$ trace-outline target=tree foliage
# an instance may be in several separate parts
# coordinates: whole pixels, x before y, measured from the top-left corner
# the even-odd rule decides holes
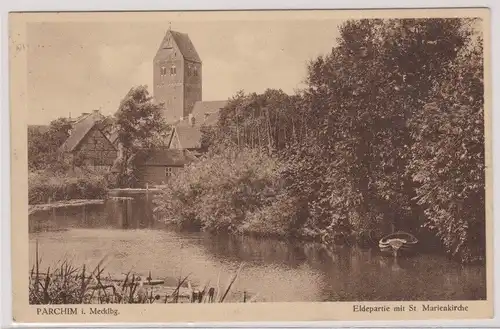
[[[57,153],[58,149],[64,142],[68,138],[71,127],[71,124],[69,120],[65,118],[59,118],[59,119],[52,121],[47,129],[38,126],[28,127],[28,166],[29,170],[40,170],[50,168],[57,169],[60,163]]]
[[[412,201],[415,195],[415,187],[407,169],[410,163],[412,139],[409,124],[416,113],[434,97],[436,84],[450,73],[450,65],[456,61],[458,53],[469,41],[471,33],[460,19],[393,19],[389,20],[370,20],[348,21],[340,29],[338,44],[328,56],[318,58],[310,64],[308,77],[309,87],[305,94],[310,103],[311,115],[317,118],[314,143],[325,146],[321,151],[324,161],[330,163],[326,172],[329,177],[341,177],[347,180],[341,185],[349,188],[349,192],[344,191],[340,197],[345,201],[330,197],[331,183],[327,189],[324,202],[326,209],[335,209],[346,216],[362,218],[361,225],[372,229],[380,226],[380,221],[390,223],[398,228],[412,231],[418,228],[418,208]]]
[[[423,228],[434,232],[441,240],[446,251],[464,261],[470,261],[484,257],[484,187],[483,52],[481,35],[476,32],[477,20],[457,18],[433,19],[367,19],[346,21],[340,28],[340,36],[329,54],[317,58],[309,63],[306,80],[308,86],[294,95],[288,95],[279,90],[267,90],[262,94],[238,92],[221,112],[217,126],[204,129],[202,144],[216,153],[229,146],[239,149],[255,149],[280,158],[279,180],[285,182],[286,197],[294,200],[296,214],[292,224],[317,235],[369,230],[382,234],[395,229],[419,233]]]
[[[438,91],[430,103],[425,106],[414,118],[412,122],[414,143],[412,147],[412,160],[410,170],[417,184],[416,195],[419,205],[423,206],[427,220],[425,226],[436,232],[446,248],[453,255],[470,262],[484,260],[485,254],[485,157],[484,134],[484,86],[483,73],[482,42],[480,38],[472,46],[462,49],[456,61],[449,65],[450,75],[436,86]]]
[[[154,145],[155,138],[166,129],[166,125],[162,115],[163,106],[154,102],[148,91],[146,86],[140,86],[130,89],[120,104],[115,116],[115,126],[118,132],[118,141],[127,149],[147,148]]]
[[[290,96],[279,90],[268,89],[262,94],[251,93],[247,95],[242,91],[238,92],[221,111],[217,126],[213,128],[205,128],[202,141],[206,147],[228,142],[239,147],[247,147],[259,149],[265,149],[270,153],[283,149],[297,142],[303,137],[305,124],[300,121],[301,101],[299,96]]]
[[[163,146],[167,139],[168,127],[162,115],[163,105],[155,103],[147,90],[147,86],[139,86],[129,90],[129,91],[121,102],[119,107],[114,116],[114,128],[118,133],[118,142],[119,154],[113,169],[117,174],[117,184],[120,186],[134,186],[137,181],[137,163],[145,153],[139,150],[146,150]]]
[[[193,163],[184,169],[182,173],[172,178],[163,192],[156,200],[157,206],[155,210],[157,214],[182,227],[196,227],[209,231],[238,233],[239,232],[250,232],[265,235],[287,235],[290,231],[290,218],[293,214],[293,207],[289,198],[281,198],[283,190],[279,178],[279,169],[281,165],[278,159],[258,150],[232,147],[227,147],[219,152],[210,154]],[[274,213],[272,220],[267,217]],[[262,223],[263,217],[268,218]]]

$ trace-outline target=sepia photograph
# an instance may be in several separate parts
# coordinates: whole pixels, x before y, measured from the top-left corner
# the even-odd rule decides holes
[[[23,56],[22,69],[11,69],[11,93],[21,94],[12,123],[13,157],[13,189],[13,234],[26,257],[15,258],[14,274],[23,310],[30,306],[34,316],[85,314],[75,304],[95,306],[88,313],[115,317],[122,313],[117,304],[141,304],[141,310],[154,306],[156,311],[183,304],[187,313],[206,312],[220,304],[261,305],[283,304],[304,303],[332,305],[350,301],[347,316],[353,319],[356,313],[406,313],[426,318],[437,316],[454,317],[468,310],[467,302],[491,302],[489,264],[489,168],[486,48],[489,26],[487,11],[462,10],[453,15],[406,11],[392,13],[377,11],[366,16],[335,12],[223,12],[104,13],[17,14],[18,29],[11,25],[11,58]],[[378,302],[368,308],[363,302]],[[65,309],[51,306],[73,305]]]

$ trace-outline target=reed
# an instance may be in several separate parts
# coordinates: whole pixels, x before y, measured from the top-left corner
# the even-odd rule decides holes
[[[224,301],[228,294],[231,289],[231,288],[236,280],[242,269],[244,264],[241,264],[240,266],[233,276],[228,285],[223,295],[220,300],[220,303],[224,302]]]
[[[105,276],[104,256],[91,271],[85,264],[79,267],[65,260],[53,268],[49,267],[45,271],[41,271],[42,260],[39,254],[38,242],[36,242],[35,262],[29,273],[29,304],[102,304],[117,303],[121,304],[144,303],[222,303],[227,299],[233,286],[243,267],[242,264],[233,275],[225,289],[220,289],[218,281],[217,288],[210,286],[210,282],[205,283],[200,290],[192,287],[189,279],[191,273],[183,277],[179,277],[177,284],[173,287],[162,285],[163,280],[153,280],[150,270],[148,277],[144,280],[138,275],[129,271],[122,280],[113,279],[109,273]],[[255,298],[248,299],[245,291],[242,302],[248,302]]]

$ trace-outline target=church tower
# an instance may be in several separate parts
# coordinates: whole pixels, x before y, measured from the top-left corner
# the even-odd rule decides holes
[[[202,65],[201,60],[192,42],[187,34],[177,32],[169,29],[166,33],[155,56],[153,66],[153,82],[154,84],[153,95],[156,101],[160,103],[164,103],[164,116],[168,122],[173,122],[190,115],[196,102],[202,100]]]

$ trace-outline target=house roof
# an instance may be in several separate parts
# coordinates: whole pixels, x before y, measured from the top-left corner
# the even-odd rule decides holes
[[[73,125],[76,124],[89,116],[93,113],[85,112],[79,116],[75,118],[70,118],[69,120]]]
[[[85,137],[92,129],[96,124],[100,123],[104,116],[98,112],[93,112],[85,116],[74,123],[70,136],[66,140],[61,146],[60,149],[63,152],[70,152],[74,151]]]
[[[187,164],[197,159],[192,153],[187,150],[164,149],[158,149],[148,150],[148,154],[144,161],[143,165],[147,165],[152,166],[152,165],[165,166],[182,166]]]
[[[175,31],[171,30],[168,30],[163,39],[158,50],[159,52],[162,46],[166,41],[169,36],[171,36],[185,60],[201,63],[201,60],[191,40],[188,35],[188,34]]]

